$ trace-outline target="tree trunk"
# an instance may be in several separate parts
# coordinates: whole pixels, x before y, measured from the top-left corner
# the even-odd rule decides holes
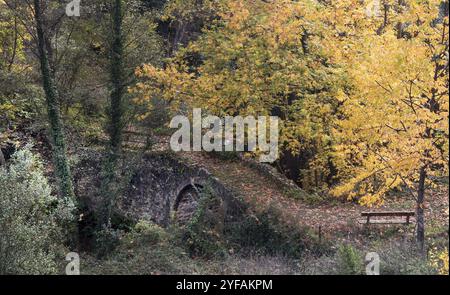
[[[125,77],[123,64],[124,54],[124,47],[122,23],[123,21],[123,5],[122,0],[113,0],[112,7],[111,16],[113,28],[111,39],[110,66],[110,77],[112,89],[110,96],[110,107],[108,132],[110,137],[109,142],[108,153],[103,164],[102,194],[103,202],[99,225],[102,228],[110,226],[110,220],[113,205],[118,193],[117,184],[115,175],[117,167],[117,163],[122,151],[122,137],[124,105],[123,99],[124,93]]]
[[[416,240],[420,251],[424,254],[425,246],[425,231],[424,208],[425,189],[426,171],[425,166],[420,169],[420,174],[418,191],[417,206],[416,212],[417,220],[417,225]]]
[[[113,22],[113,31],[111,51],[110,62],[111,60],[111,80],[112,86],[110,106],[110,147],[113,157],[117,157],[121,154],[123,119],[123,106],[124,84],[125,76],[123,66],[123,51],[124,53],[123,42],[122,21],[123,15],[122,0],[114,0],[112,16]]]
[[[5,165],[6,163],[2,150],[0,148],[0,166]]]
[[[75,198],[70,170],[66,155],[66,149],[62,123],[60,117],[56,91],[49,64],[48,56],[45,47],[45,37],[43,25],[43,17],[41,9],[41,0],[34,0],[35,17],[39,56],[40,60],[43,86],[46,98],[48,117],[53,146],[53,160],[54,162],[56,175],[59,180],[60,190],[63,196],[75,200]]]

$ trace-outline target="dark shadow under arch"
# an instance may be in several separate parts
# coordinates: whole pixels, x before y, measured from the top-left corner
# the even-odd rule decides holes
[[[178,209],[179,205],[185,194],[186,193],[192,190],[194,190],[200,192],[203,188],[203,186],[197,183],[192,183],[183,187],[177,195],[175,201],[174,205],[173,207],[174,211],[178,211]]]

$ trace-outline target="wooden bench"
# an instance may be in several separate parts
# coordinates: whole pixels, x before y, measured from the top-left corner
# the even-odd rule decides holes
[[[361,216],[366,218],[365,219],[358,222],[361,224],[407,224],[407,225],[411,223],[411,217],[412,217],[416,216],[414,211],[393,211],[389,212],[363,212],[362,211]],[[400,218],[392,219],[381,219],[371,220],[372,217],[398,217]]]

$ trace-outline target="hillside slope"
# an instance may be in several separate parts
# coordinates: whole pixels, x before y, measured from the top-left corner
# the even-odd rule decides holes
[[[274,206],[281,210],[285,223],[309,227],[318,233],[319,231],[330,239],[345,239],[346,237],[358,235],[364,227],[358,223],[362,212],[370,210],[415,210],[415,201],[404,195],[393,196],[386,201],[384,205],[378,208],[369,208],[361,206],[354,202],[299,191],[293,192],[290,188],[275,181],[272,176],[248,164],[252,161],[244,161],[237,159],[227,159],[217,156],[213,153],[197,152],[185,152],[175,154],[192,165],[206,169],[223,183],[241,196],[256,212],[264,210]],[[426,214],[428,227],[439,228],[448,227],[449,201],[447,197],[448,193],[448,184],[443,184],[442,186],[431,191],[428,200]],[[158,142],[153,148],[157,150],[169,150],[168,137],[159,137]],[[413,224],[408,229],[413,230]]]

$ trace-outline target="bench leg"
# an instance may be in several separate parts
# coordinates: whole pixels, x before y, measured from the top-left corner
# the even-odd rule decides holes
[[[407,216],[406,224],[409,225],[410,223],[410,216]]]
[[[370,216],[367,216],[367,225],[371,224],[370,223]]]

